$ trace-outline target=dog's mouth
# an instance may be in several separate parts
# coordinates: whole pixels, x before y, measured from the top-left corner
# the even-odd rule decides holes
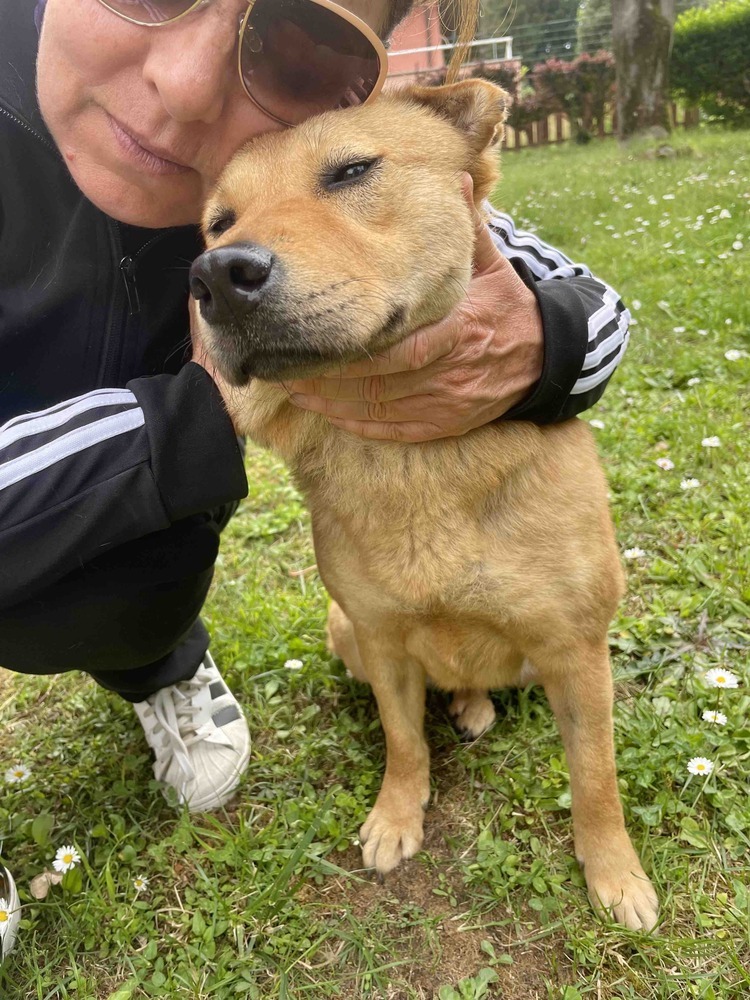
[[[225,379],[232,385],[245,386],[254,378],[270,381],[284,381],[318,376],[336,371],[353,362],[372,359],[397,343],[401,338],[407,310],[399,305],[393,308],[387,319],[363,344],[355,342],[351,335],[355,319],[349,325],[340,313],[335,321],[324,327],[319,317],[301,318],[281,308],[265,308],[226,323],[209,323],[210,339],[207,347],[212,360]]]

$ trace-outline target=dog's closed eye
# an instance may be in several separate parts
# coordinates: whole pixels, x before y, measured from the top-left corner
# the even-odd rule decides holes
[[[217,209],[211,216],[206,225],[206,235],[216,238],[230,229],[237,221],[236,213],[232,210],[228,209]]]
[[[374,158],[353,160],[333,166],[326,170],[322,178],[324,189],[331,191],[355,184],[368,176],[380,161],[379,156]]]

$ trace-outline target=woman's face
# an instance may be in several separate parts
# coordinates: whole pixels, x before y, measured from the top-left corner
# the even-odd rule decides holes
[[[202,202],[229,158],[248,138],[282,127],[253,104],[242,90],[237,68],[237,48],[240,17],[247,8],[247,0],[218,0],[174,23],[154,28],[130,24],[94,0],[47,0],[36,69],[40,109],[72,175],[82,192],[105,213],[123,222],[146,227],[164,227],[198,222]],[[341,4],[367,22],[377,31],[384,22],[389,0],[340,0]]]

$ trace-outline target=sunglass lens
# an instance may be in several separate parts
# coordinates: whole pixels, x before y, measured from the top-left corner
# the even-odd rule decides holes
[[[195,0],[101,0],[105,5],[116,13],[142,24],[155,24],[167,22],[183,14],[195,5]]]
[[[290,125],[297,124],[317,113],[363,103],[373,91],[379,79],[381,67],[378,52],[365,34],[335,11],[307,0],[256,0],[241,39],[240,66],[244,85],[255,102],[274,117]]]

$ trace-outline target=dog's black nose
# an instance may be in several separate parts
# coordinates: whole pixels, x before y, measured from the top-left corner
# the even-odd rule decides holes
[[[274,255],[269,249],[250,243],[238,243],[207,251],[197,258],[191,266],[189,283],[192,296],[199,302],[203,317],[211,324],[240,319],[243,311],[254,308],[258,305],[268,284],[274,265]]]

